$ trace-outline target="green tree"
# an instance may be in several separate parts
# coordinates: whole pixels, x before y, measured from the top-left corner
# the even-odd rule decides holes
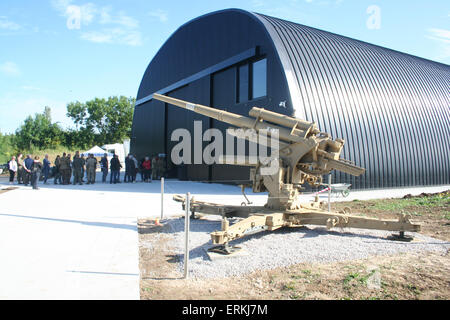
[[[62,134],[63,132],[59,125],[51,122],[51,110],[49,107],[45,107],[43,114],[35,114],[34,118],[30,116],[27,117],[22,125],[16,131],[14,143],[18,150],[26,150],[30,151],[36,148],[42,149],[49,148],[55,148],[61,144],[62,140]]]
[[[7,134],[5,135],[0,132],[0,164],[6,163],[6,162],[10,160],[11,156],[15,154],[16,153],[14,147],[14,138],[15,138],[13,134]]]
[[[86,149],[91,147],[95,142],[96,135],[92,134],[91,132],[85,129],[79,129],[77,130],[69,129],[63,132],[63,142],[62,144],[66,147],[70,149],[75,149],[77,148],[82,149]]]
[[[134,98],[121,97],[110,97],[107,99],[96,98],[90,101],[84,103],[78,102],[73,102],[67,105],[67,116],[73,120],[76,126],[80,143],[87,143],[101,145],[105,144],[122,142],[125,138],[130,137],[135,102]]]

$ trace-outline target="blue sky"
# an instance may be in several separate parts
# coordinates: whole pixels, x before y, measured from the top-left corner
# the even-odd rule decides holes
[[[143,74],[148,64],[164,42],[179,26],[196,17],[214,11],[229,8],[238,8],[270,15],[440,62],[450,65],[450,1],[440,0],[427,1],[423,0],[250,0],[231,1],[203,0],[179,1],[129,0],[125,1],[61,0],[1,0],[0,8],[0,132],[13,133],[27,116],[42,112],[45,106],[51,106],[53,119],[66,128],[72,123],[66,116],[66,105],[73,101],[86,101],[94,98],[122,95],[135,97]]]

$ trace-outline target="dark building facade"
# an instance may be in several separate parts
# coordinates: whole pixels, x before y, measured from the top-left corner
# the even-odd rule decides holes
[[[148,66],[139,88],[133,121],[131,151],[139,157],[160,153],[170,154],[177,141],[171,141],[171,133],[178,128],[186,128],[194,134],[194,120],[202,121],[202,130],[217,128],[224,131],[229,125],[152,99],[154,92],[244,115],[254,106],[318,123],[320,130],[346,140],[342,156],[360,166],[366,168],[366,174],[356,178],[340,172],[333,172],[333,181],[350,183],[358,189],[443,184],[450,184],[450,70],[449,66],[280,19],[236,9],[230,9],[204,15],[181,26],[164,44]],[[249,168],[224,165],[191,165],[171,168],[170,176],[202,181],[222,181],[247,180]]]

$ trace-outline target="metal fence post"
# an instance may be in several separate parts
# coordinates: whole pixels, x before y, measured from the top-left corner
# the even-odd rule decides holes
[[[331,212],[331,174],[329,174],[328,177],[328,212]]]
[[[163,219],[164,213],[163,214],[164,208],[164,179],[162,176],[161,181],[161,220]]]
[[[186,195],[186,199],[185,224],[185,246],[184,267],[184,278],[187,279],[188,277],[188,270],[189,250],[189,237],[190,221],[190,217],[189,213],[190,209],[190,194],[189,191]]]

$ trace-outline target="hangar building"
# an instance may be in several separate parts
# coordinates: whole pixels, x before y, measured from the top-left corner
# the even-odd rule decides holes
[[[255,106],[317,123],[321,131],[332,133],[332,137],[346,139],[343,157],[366,169],[366,174],[356,178],[340,172],[333,173],[333,182],[348,182],[358,189],[426,185],[450,184],[450,66],[295,23],[264,15],[236,9],[228,9],[201,16],[181,26],[163,45],[150,63],[143,76],[138,92],[134,115],[130,150],[140,158],[157,153],[170,154],[177,141],[170,141],[171,133],[178,128],[186,128],[193,133],[194,120],[202,121],[203,130],[211,128],[227,129],[228,125],[152,99],[153,92],[245,115]],[[235,181],[248,176],[249,168],[224,165],[193,164],[173,167],[169,165],[169,177],[201,181]]]

